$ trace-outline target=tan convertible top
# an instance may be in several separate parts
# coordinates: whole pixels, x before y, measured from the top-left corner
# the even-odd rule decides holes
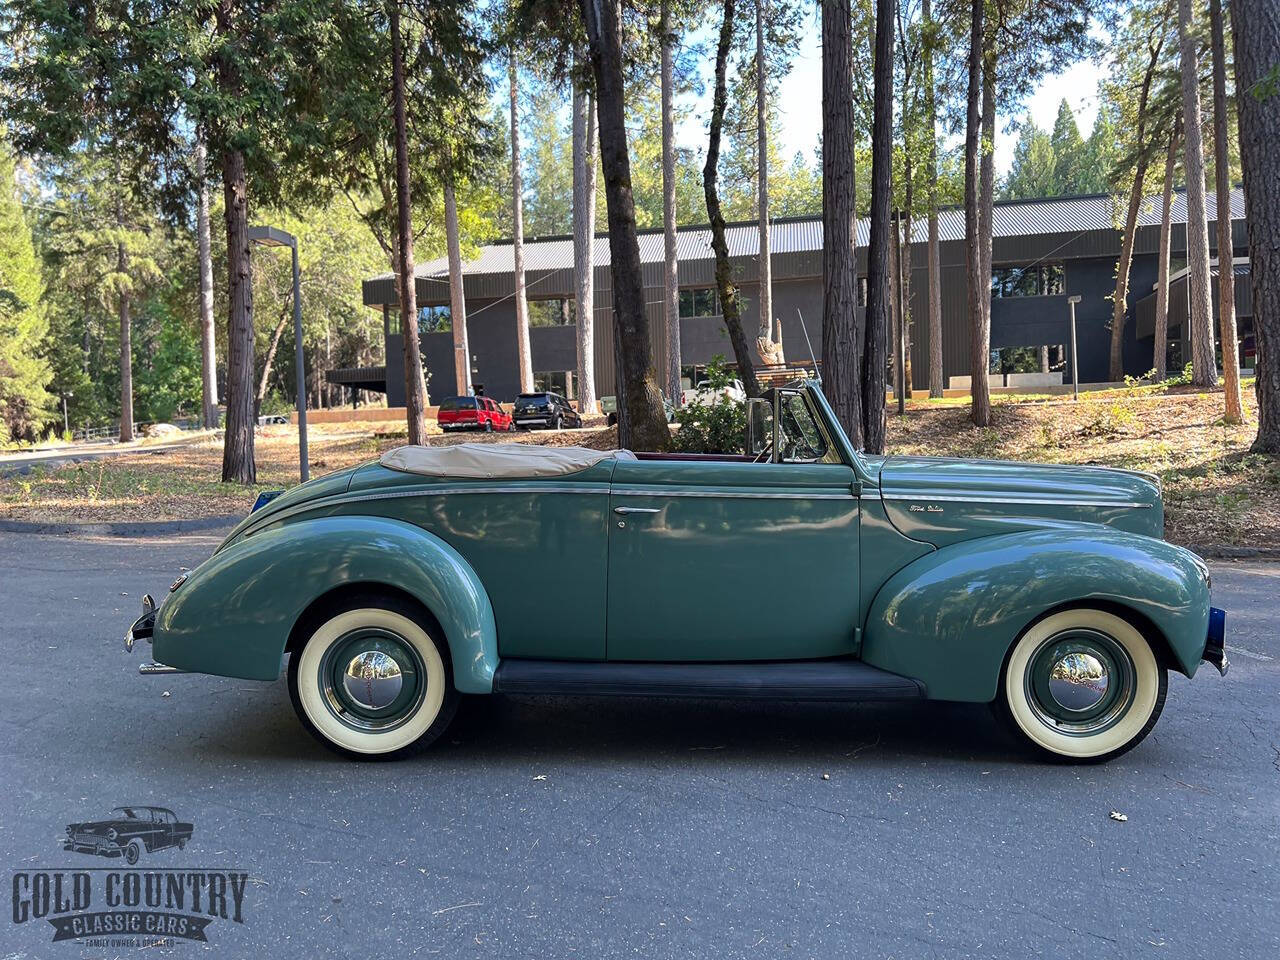
[[[392,449],[381,456],[380,463],[390,469],[432,477],[471,479],[488,479],[557,476],[575,473],[611,458],[633,460],[635,456],[628,450],[597,450],[580,447],[549,447],[530,444],[508,443],[464,443],[450,446],[434,447],[408,445]]]

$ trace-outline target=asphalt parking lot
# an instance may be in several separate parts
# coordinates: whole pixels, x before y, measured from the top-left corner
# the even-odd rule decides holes
[[[147,855],[137,868],[161,871],[244,871],[242,921],[214,919],[203,943],[182,941],[144,954],[227,957],[869,957],[1276,957],[1280,944],[1280,564],[1214,563],[1214,603],[1228,609],[1229,677],[1204,666],[1194,680],[1173,676],[1164,717],[1143,746],[1101,767],[1051,766],[1018,754],[985,707],[947,704],[785,705],[586,699],[474,700],[435,750],[406,762],[352,764],[313,742],[295,719],[284,685],[194,676],[142,678],[119,640],[146,591],[158,592],[214,549],[216,533],[147,539],[83,539],[0,533],[0,603],[5,680],[0,686],[0,848],[8,874],[124,866],[121,862],[60,849],[65,826],[131,803],[168,807],[195,826],[191,844]],[[0,920],[0,958],[140,955],[141,949],[58,941],[44,919]]]

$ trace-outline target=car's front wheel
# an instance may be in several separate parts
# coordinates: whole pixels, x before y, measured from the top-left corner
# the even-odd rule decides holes
[[[456,710],[457,696],[451,681],[447,646],[436,625],[412,604],[394,597],[376,595],[361,598],[315,623],[289,661],[288,682],[292,702],[302,723],[321,742],[340,753],[355,758],[392,758],[428,746],[447,728]]]
[[[1113,758],[1136,746],[1153,728],[1163,709],[1167,692],[1167,671],[1144,635],[1132,623],[1108,611],[1083,607],[1059,611],[1032,624],[1015,643],[1008,656],[997,699],[998,708],[1018,735],[1038,750],[1066,762],[1099,762]]]
[[[125,860],[130,866],[134,865],[139,861],[142,850],[142,846],[141,841],[135,839],[128,844],[124,851],[123,855]]]

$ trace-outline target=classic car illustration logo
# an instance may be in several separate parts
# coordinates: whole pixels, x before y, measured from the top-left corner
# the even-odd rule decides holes
[[[69,823],[61,840],[63,851],[116,860],[120,865],[21,870],[12,875],[12,923],[19,924],[44,919],[54,927],[53,942],[74,941],[82,945],[104,948],[161,946],[182,939],[207,943],[206,928],[217,919],[243,925],[249,873],[238,870],[132,868],[144,858],[170,848],[182,852],[193,837],[194,827],[166,807],[136,805],[116,807],[103,819]]]
[[[68,824],[63,849],[101,856],[121,857],[131,866],[137,863],[143,854],[170,847],[185,848],[193,833],[193,824],[179,821],[173,811],[166,808],[149,806],[117,807],[106,820]]]

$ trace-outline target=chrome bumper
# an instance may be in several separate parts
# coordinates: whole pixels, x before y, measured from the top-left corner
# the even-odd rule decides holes
[[[132,651],[136,641],[144,639],[151,643],[157,610],[157,606],[150,594],[145,594],[142,601],[143,611],[142,616],[135,620],[124,636],[124,645],[127,653]]]
[[[132,652],[137,641],[144,640],[152,643],[157,607],[152,597],[148,594],[143,596],[143,614],[133,623],[124,636],[124,645],[127,652]],[[139,665],[138,670],[139,674],[145,676],[184,673],[189,672],[153,660]]]

